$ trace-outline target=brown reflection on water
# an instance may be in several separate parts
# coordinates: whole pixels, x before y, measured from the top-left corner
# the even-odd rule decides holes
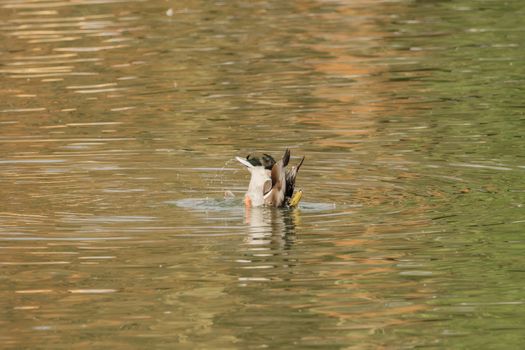
[[[321,14],[324,23],[333,23],[329,28],[318,30],[312,33],[316,42],[311,49],[322,54],[322,59],[310,59],[306,62],[313,70],[337,82],[330,84],[318,84],[309,92],[323,103],[323,107],[311,112],[301,114],[298,119],[301,123],[318,126],[322,130],[329,130],[331,136],[316,138],[315,143],[319,148],[339,149],[339,160],[349,165],[344,170],[331,175],[329,180],[344,183],[357,181],[352,190],[352,202],[369,207],[391,206],[400,208],[406,221],[381,224],[372,223],[362,227],[348,227],[347,238],[337,238],[332,243],[337,251],[346,250],[366,251],[368,254],[337,254],[337,262],[323,273],[323,278],[335,281],[336,287],[316,294],[317,305],[310,307],[315,312],[338,320],[338,325],[343,329],[365,331],[348,334],[349,339],[362,340],[377,332],[382,332],[389,327],[407,325],[413,322],[410,316],[429,310],[428,301],[431,290],[422,286],[421,281],[398,278],[399,268],[395,266],[398,262],[411,258],[403,251],[391,251],[385,256],[385,245],[379,237],[401,236],[411,231],[416,232],[430,225],[431,221],[426,215],[430,208],[424,197],[405,192],[404,181],[417,180],[421,175],[406,170],[405,165],[410,163],[402,153],[381,152],[382,145],[396,142],[398,137],[385,134],[386,127],[381,123],[402,115],[404,119],[417,117],[418,110],[425,107],[415,95],[400,99],[391,99],[395,91],[403,91],[410,84],[415,92],[418,84],[407,79],[400,82],[395,80],[398,74],[408,77],[421,73],[403,73],[403,63],[418,60],[418,53],[411,51],[401,52],[387,46],[385,41],[392,33],[386,32],[385,24],[392,20],[392,14],[402,12],[403,4],[391,4],[383,17],[377,7],[369,6],[369,2],[340,3],[336,13]],[[361,164],[374,168],[373,178],[364,179]],[[386,299],[384,290],[403,291],[403,297]],[[347,18],[352,18],[351,30],[340,22]],[[411,208],[402,208],[407,201],[419,203]]]
[[[332,173],[329,181],[336,183],[355,183],[352,194],[354,202],[370,206],[377,206],[387,203],[401,203],[412,197],[413,193],[406,193],[402,183],[411,178],[416,181],[421,175],[407,170],[412,161],[406,158],[401,140],[406,137],[405,130],[397,130],[388,124],[402,116],[403,120],[417,117],[419,111],[427,105],[415,94],[403,96],[401,92],[408,88],[418,91],[417,76],[426,73],[406,71],[405,65],[415,62],[421,54],[416,51],[403,51],[389,46],[387,39],[396,33],[387,32],[389,23],[404,11],[404,4],[382,4],[377,7],[369,6],[369,2],[339,2],[336,12],[319,14],[323,23],[331,23],[327,28],[321,28],[311,33],[316,42],[311,49],[322,54],[322,59],[311,59],[307,61],[308,67],[321,74],[330,84],[316,84],[310,93],[324,104],[314,111],[301,114],[298,118],[302,124],[318,126],[320,132],[326,132],[326,136],[316,138],[312,143],[323,149],[338,150],[338,160],[345,170]],[[406,78],[399,81],[398,76]]]
[[[401,277],[398,265],[404,262],[411,262],[412,258],[402,249],[388,249],[388,244],[404,245],[403,240],[388,237],[403,237],[410,231],[417,232],[429,225],[428,220],[419,220],[412,222],[404,222],[400,224],[373,224],[360,228],[364,232],[357,234],[359,228],[352,228],[352,234],[355,238],[350,237],[332,242],[338,251],[354,251],[354,253],[337,254],[337,263],[324,273],[324,277],[334,280],[337,287],[332,291],[324,292],[318,295],[319,304],[312,308],[318,313],[337,319],[343,328],[358,330],[365,330],[372,333],[381,332],[391,326],[411,324],[415,321],[408,315],[419,313],[432,308],[426,303],[436,291],[422,283],[420,279],[413,279]],[[366,338],[368,333],[356,334],[352,338]],[[392,291],[391,296],[387,291]],[[384,240],[390,242],[385,244]]]

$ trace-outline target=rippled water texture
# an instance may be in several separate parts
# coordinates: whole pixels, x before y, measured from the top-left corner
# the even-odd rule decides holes
[[[320,348],[335,349],[462,348],[519,349],[525,345],[525,208],[524,4],[522,0],[233,1],[7,0],[0,2],[0,284],[0,347],[7,349],[199,349]],[[233,158],[260,150],[278,156],[290,146],[293,163],[306,156],[297,181],[304,194],[301,206],[295,210],[244,209],[241,201],[250,176]]]

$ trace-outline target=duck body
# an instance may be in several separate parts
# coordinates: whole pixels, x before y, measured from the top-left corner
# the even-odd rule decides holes
[[[271,155],[265,154],[261,157],[256,157],[249,155],[244,159],[239,157],[235,158],[250,171],[251,177],[248,189],[245,195],[245,203],[247,207],[269,206],[272,207],[283,207],[288,206],[293,195],[294,195],[295,181],[298,171],[304,160],[304,156],[298,165],[293,167],[289,170],[286,169],[290,159],[290,152],[288,148],[281,159],[277,163]]]
[[[268,175],[268,171],[264,167],[260,166],[255,166],[257,167],[250,168],[251,176],[250,182],[245,197],[245,202],[247,206],[260,206],[265,204],[264,194],[268,191],[268,187],[271,187],[271,179]]]

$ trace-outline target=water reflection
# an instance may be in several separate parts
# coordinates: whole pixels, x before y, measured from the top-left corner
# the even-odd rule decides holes
[[[295,235],[295,228],[296,222],[300,222],[300,209],[282,209],[260,208],[251,208],[247,207],[245,213],[245,221],[249,226],[249,230],[250,234],[247,238],[247,243],[251,245],[263,245],[275,240],[290,243],[290,239]],[[290,249],[290,246],[286,244],[286,249]]]

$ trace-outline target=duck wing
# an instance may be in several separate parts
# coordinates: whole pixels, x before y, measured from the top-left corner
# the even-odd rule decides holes
[[[272,186],[271,190],[265,195],[265,204],[276,207],[282,206],[284,203],[286,187],[286,174],[285,167],[288,165],[290,157],[290,152],[287,148],[281,160],[274,164],[271,170],[271,174]]]

